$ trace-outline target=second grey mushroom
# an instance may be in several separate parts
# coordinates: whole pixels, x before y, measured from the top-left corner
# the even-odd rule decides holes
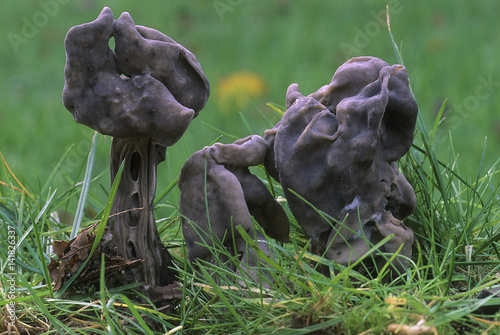
[[[230,144],[217,143],[194,153],[186,162],[180,173],[178,185],[181,192],[179,206],[183,233],[188,251],[188,257],[191,262],[201,259],[210,262],[215,262],[214,252],[209,249],[214,247],[214,240],[220,240],[230,253],[239,255],[242,262],[242,268],[247,269],[251,277],[258,279],[252,268],[257,266],[257,254],[246,243],[235,228],[240,225],[251,236],[256,237],[260,248],[271,257],[270,251],[263,235],[254,232],[251,214],[269,236],[283,242],[289,242],[289,225],[288,218],[282,207],[272,196],[260,179],[250,173],[248,167],[262,164],[265,156],[266,146],[261,136],[253,135]]]

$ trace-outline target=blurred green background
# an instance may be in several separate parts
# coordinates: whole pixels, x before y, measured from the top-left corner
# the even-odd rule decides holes
[[[69,0],[3,0],[0,7],[0,149],[13,172],[31,189],[36,190],[42,186],[66,150],[73,144],[73,148],[59,170],[53,186],[64,189],[69,186],[66,176],[81,181],[93,131],[84,126],[76,124],[61,103],[65,57],[63,41],[66,33],[72,26],[94,20],[105,5],[111,7],[116,18],[124,11],[128,11],[136,22],[159,30],[190,49],[198,58],[211,84],[211,96],[205,108],[176,145],[168,149],[168,161],[159,166],[159,187],[163,188],[176,178],[185,160],[195,151],[210,143],[220,135],[214,128],[241,138],[249,134],[242,117],[247,120],[253,133],[260,134],[279,119],[279,115],[267,106],[268,101],[284,106],[285,93],[289,84],[297,82],[303,94],[308,94],[329,83],[336,68],[352,56],[370,55],[379,57],[392,64],[397,61],[385,23],[385,7],[389,4],[392,31],[401,51],[421,114],[430,129],[443,100],[448,99],[445,121],[441,125],[435,139],[435,147],[446,161],[450,150],[448,132],[452,133],[455,152],[459,154],[459,165],[474,173],[478,170],[486,135],[488,139],[485,163],[487,167],[499,158],[500,138],[500,62],[500,2],[489,0],[465,1],[319,1],[195,0],[191,1]],[[94,176],[108,168],[110,140],[100,136]],[[107,187],[108,176],[104,173],[97,182]],[[233,142],[233,138],[224,135],[222,142]]]

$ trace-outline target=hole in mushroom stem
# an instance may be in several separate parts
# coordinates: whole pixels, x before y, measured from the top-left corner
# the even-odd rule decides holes
[[[137,258],[137,255],[135,245],[133,241],[129,240],[127,243],[127,258],[129,259],[133,259]]]
[[[134,210],[129,211],[129,220],[128,224],[130,227],[134,227],[138,225],[140,217],[140,209],[137,209],[141,207],[139,195],[136,191],[132,195],[129,207]]]
[[[141,156],[138,152],[134,152],[131,156],[130,158],[129,167],[131,179],[136,183],[139,177],[139,173],[141,164]]]

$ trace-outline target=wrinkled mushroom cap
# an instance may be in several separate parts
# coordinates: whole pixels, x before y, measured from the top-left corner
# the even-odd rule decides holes
[[[234,236],[230,233],[232,227],[241,226],[249,233],[252,229],[252,223],[245,201],[243,192],[235,175],[230,172],[223,166],[216,163],[210,155],[210,151],[208,147],[193,154],[186,162],[181,171],[178,184],[181,191],[179,206],[179,211],[181,215],[182,228],[190,262],[199,258],[207,260],[211,259],[211,252],[205,245],[213,245],[213,241],[217,239],[227,245],[231,245]]]
[[[406,244],[401,253],[407,256],[411,255],[412,232],[399,221],[412,213],[416,205],[414,190],[399,172],[396,163],[409,149],[412,143],[418,108],[410,91],[406,69],[400,65],[390,65],[380,59],[372,57],[358,57],[345,62],[335,73],[330,84],[305,97],[300,91],[297,84],[291,84],[287,91],[286,100],[287,111],[273,129],[266,131],[264,139],[267,145],[265,165],[270,174],[281,183],[291,210],[301,227],[311,239],[316,252],[322,254],[328,250],[328,257],[345,265],[355,260],[368,250],[366,240],[376,243],[391,233],[395,234],[396,245]],[[386,252],[394,252],[394,248],[388,246]]]
[[[253,135],[229,144],[223,144],[217,143],[196,152],[187,160],[182,169],[179,178],[178,185],[181,192],[179,206],[179,211],[182,216],[182,227],[190,261],[197,258],[210,259],[210,250],[202,245],[203,239],[210,245],[210,234],[216,237],[228,247],[235,243],[237,250],[244,251],[246,244],[236,231],[233,234],[232,229],[240,224],[248,233],[253,230],[251,215],[263,228],[268,235],[282,242],[288,242],[289,226],[288,217],[279,203],[274,199],[265,185],[257,177],[250,173],[248,167],[264,163],[266,144],[260,136]]]
[[[179,103],[195,111],[195,118],[204,106],[209,96],[209,84],[195,56],[187,49],[159,31],[146,27],[135,25],[130,15],[125,12],[116,20],[114,37],[116,45],[115,50],[117,62],[121,71],[128,77],[144,73],[149,73],[156,79],[164,84]]]
[[[383,121],[385,126],[383,137],[385,160],[394,161],[399,159],[408,151],[412,144],[418,108],[417,104],[410,91],[407,71],[402,65],[395,65],[396,71],[392,71],[388,85],[389,95]],[[329,85],[324,86],[309,96],[315,99],[335,114],[338,104],[344,99],[358,95],[365,87],[379,78],[382,69],[390,69],[389,64],[378,58],[365,56],[352,58],[340,66],[336,71]],[[287,102],[292,102],[293,95],[287,95]]]
[[[193,54],[167,36],[153,29],[135,25],[129,14],[124,12],[115,22],[111,10],[105,7],[97,19],[91,22],[73,27],[69,30],[65,40],[66,55],[65,78],[65,86],[63,90],[63,104],[73,115],[76,122],[84,124],[103,134],[124,138],[152,137],[162,145],[169,146],[176,142],[182,135],[191,121],[205,105],[209,94],[209,85],[200,65]],[[109,46],[109,39],[115,38],[115,52]]]

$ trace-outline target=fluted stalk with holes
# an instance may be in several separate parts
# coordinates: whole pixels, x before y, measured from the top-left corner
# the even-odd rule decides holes
[[[125,165],[112,210],[113,215],[110,219],[119,254],[128,259],[143,259],[142,272],[136,270],[133,275],[137,281],[144,281],[151,285],[167,285],[173,282],[175,274],[171,267],[171,256],[161,242],[157,228],[154,213],[154,199],[156,187],[157,165],[165,159],[166,147],[155,143],[151,138],[128,140],[114,137],[112,143],[110,168],[112,183],[123,160]]]

